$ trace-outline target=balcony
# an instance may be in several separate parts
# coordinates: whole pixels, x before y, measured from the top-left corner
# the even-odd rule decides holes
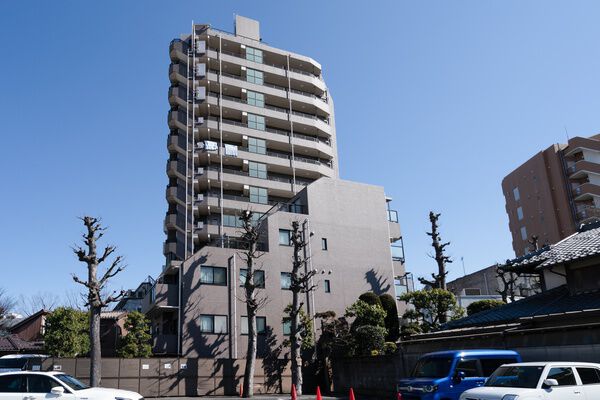
[[[588,138],[578,137],[574,137],[568,141],[568,146],[565,152],[565,156],[568,157],[572,156],[579,152],[582,152],[584,149],[593,151],[600,152],[600,141]]]
[[[176,63],[179,62],[187,62],[187,52],[189,47],[188,44],[178,39],[176,39],[170,42],[169,49],[169,54],[172,62]]]
[[[388,209],[387,211],[390,236],[390,241],[395,241],[401,238],[401,233],[400,226],[398,222],[398,218],[397,211]]]
[[[167,166],[166,171],[168,176],[171,177],[178,177],[182,179],[186,179],[185,163],[182,161],[177,161],[173,160],[167,162]]]
[[[585,160],[579,160],[574,164],[570,166],[567,170],[570,175],[569,178],[572,179],[578,179],[586,177],[590,173],[596,174],[600,175],[600,164],[593,162]]]
[[[170,110],[168,113],[168,124],[169,128],[174,129],[179,129],[185,132],[187,129],[187,117],[185,113],[181,111],[175,110]]]
[[[174,63],[169,65],[169,78],[172,83],[180,82],[181,83],[187,83],[187,75],[188,73],[187,68],[184,64]]]
[[[588,205],[590,206],[578,207],[577,214],[577,218],[578,222],[582,222],[589,219],[600,219],[600,208],[594,207],[596,206]]]
[[[588,182],[581,185],[573,189],[574,200],[577,201],[589,200],[595,197],[600,197],[600,186]]]

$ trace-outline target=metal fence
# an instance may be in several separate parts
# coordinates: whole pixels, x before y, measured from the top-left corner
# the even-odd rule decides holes
[[[242,383],[245,364],[244,360],[185,358],[144,358],[140,359],[104,358],[102,362],[102,375],[101,386],[116,388],[138,392],[145,397],[176,396],[231,395],[238,394]],[[262,360],[257,360],[255,379],[255,393],[282,393],[291,387],[291,372],[284,360],[278,360],[277,366],[273,367],[273,362],[266,363]],[[42,371],[60,371],[74,376],[83,382],[89,383],[90,360],[86,358],[49,358],[42,363]]]

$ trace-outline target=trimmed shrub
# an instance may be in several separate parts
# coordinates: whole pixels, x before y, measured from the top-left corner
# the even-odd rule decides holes
[[[365,292],[359,296],[359,300],[361,300],[365,302],[370,305],[376,305],[382,307],[382,304],[380,298],[373,292]]]
[[[467,306],[467,315],[472,315],[477,313],[495,308],[507,304],[502,301],[498,300],[488,299],[486,300],[480,300],[472,303]]]
[[[386,332],[385,328],[378,326],[365,325],[357,328],[354,334],[356,345],[356,353],[360,355],[372,355],[374,351],[380,354],[383,352],[385,343],[385,336]]]
[[[391,342],[395,342],[399,339],[400,329],[399,323],[398,312],[396,304],[396,300],[391,295],[386,293],[380,296],[379,297],[382,307],[386,313],[386,316],[384,322],[388,333],[386,337],[386,341]]]

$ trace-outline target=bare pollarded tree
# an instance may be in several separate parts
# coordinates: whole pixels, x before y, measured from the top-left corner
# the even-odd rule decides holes
[[[101,374],[100,318],[102,308],[113,302],[117,301],[123,296],[124,292],[113,292],[109,295],[103,295],[111,278],[115,276],[125,268],[122,256],[117,256],[108,264],[108,260],[116,250],[115,246],[107,245],[99,256],[97,243],[103,236],[107,228],[102,227],[100,218],[85,216],[80,218],[86,229],[82,236],[85,247],[75,245],[72,249],[79,260],[86,265],[88,274],[87,280],[81,280],[73,273],[73,280],[87,288],[87,297],[86,306],[89,310],[90,318],[90,386],[95,387],[100,384]],[[99,267],[106,262],[109,266],[99,279],[98,277]]]
[[[432,274],[432,280],[428,280],[424,278],[418,278],[421,284],[430,286],[433,288],[437,288],[446,290],[446,277],[449,273],[446,269],[446,264],[453,262],[450,257],[445,255],[445,248],[450,245],[450,242],[443,243],[438,230],[439,228],[438,221],[441,214],[430,211],[429,216],[431,227],[431,232],[426,232],[426,234],[432,238],[432,246],[434,249],[434,254],[430,256],[436,261],[438,268],[438,274]]]
[[[515,300],[516,295],[517,287],[516,283],[519,277],[516,273],[503,269],[499,264],[496,268],[496,275],[500,280],[502,284],[500,288],[496,290],[502,297],[502,300],[506,303],[510,299],[511,302]]]
[[[244,300],[246,307],[248,330],[248,343],[246,357],[246,364],[244,373],[243,394],[245,398],[253,397],[254,381],[254,375],[256,366],[257,346],[257,337],[256,318],[258,311],[264,307],[268,301],[268,298],[259,296],[255,275],[258,270],[257,260],[264,254],[259,248],[261,234],[260,223],[254,217],[253,211],[245,210],[240,217],[242,224],[241,240],[244,245],[244,250],[240,252],[240,257],[245,261],[246,271],[244,282]]]
[[[0,287],[0,332],[2,331],[4,326],[14,317],[9,314],[13,309],[15,304],[14,298],[7,293],[6,289]]]
[[[298,221],[293,221],[291,225],[292,229],[290,233],[290,243],[293,247],[293,252],[290,291],[292,292],[292,303],[289,309],[290,326],[290,340],[292,384],[294,384],[298,395],[302,394],[302,387],[303,383],[301,350],[302,342],[302,328],[300,322],[300,314],[304,303],[300,301],[300,295],[308,293],[314,290],[316,286],[312,284],[312,279],[316,273],[316,270],[309,270],[307,267],[308,258],[304,256],[304,250],[308,244],[308,240]]]

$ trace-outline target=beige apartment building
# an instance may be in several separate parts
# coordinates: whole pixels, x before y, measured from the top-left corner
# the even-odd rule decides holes
[[[567,144],[555,144],[537,154],[504,178],[502,184],[515,254],[519,256],[529,253],[532,249],[529,241],[533,235],[537,236],[539,247],[546,244],[555,243],[576,232],[581,223],[600,217],[600,134],[589,138],[577,137],[569,139]]]
[[[335,124],[332,98],[323,79],[321,65],[311,58],[267,45],[261,40],[259,22],[236,15],[234,33],[228,33],[206,25],[193,25],[192,32],[172,41],[169,50],[171,56],[168,124],[169,128],[166,197],[168,205],[164,226],[167,237],[163,248],[166,264],[142,303],[142,309],[152,319],[155,353],[195,357],[242,358],[245,353],[245,305],[241,299],[240,282],[245,267],[238,253],[244,244],[239,241],[241,211],[251,209],[267,228],[260,248],[264,251],[261,295],[270,299],[258,318],[259,356],[266,354],[268,347],[282,342],[289,329],[282,321],[283,311],[292,298],[288,289],[292,255],[288,237],[293,219],[301,222],[305,234],[310,240],[307,268],[319,271],[314,282],[318,288],[303,301],[308,315],[333,309],[339,316],[363,292],[399,294],[411,289],[411,275],[405,272],[402,239],[396,211],[392,210],[382,187],[339,180]],[[399,315],[403,313],[405,305],[398,301]]]

